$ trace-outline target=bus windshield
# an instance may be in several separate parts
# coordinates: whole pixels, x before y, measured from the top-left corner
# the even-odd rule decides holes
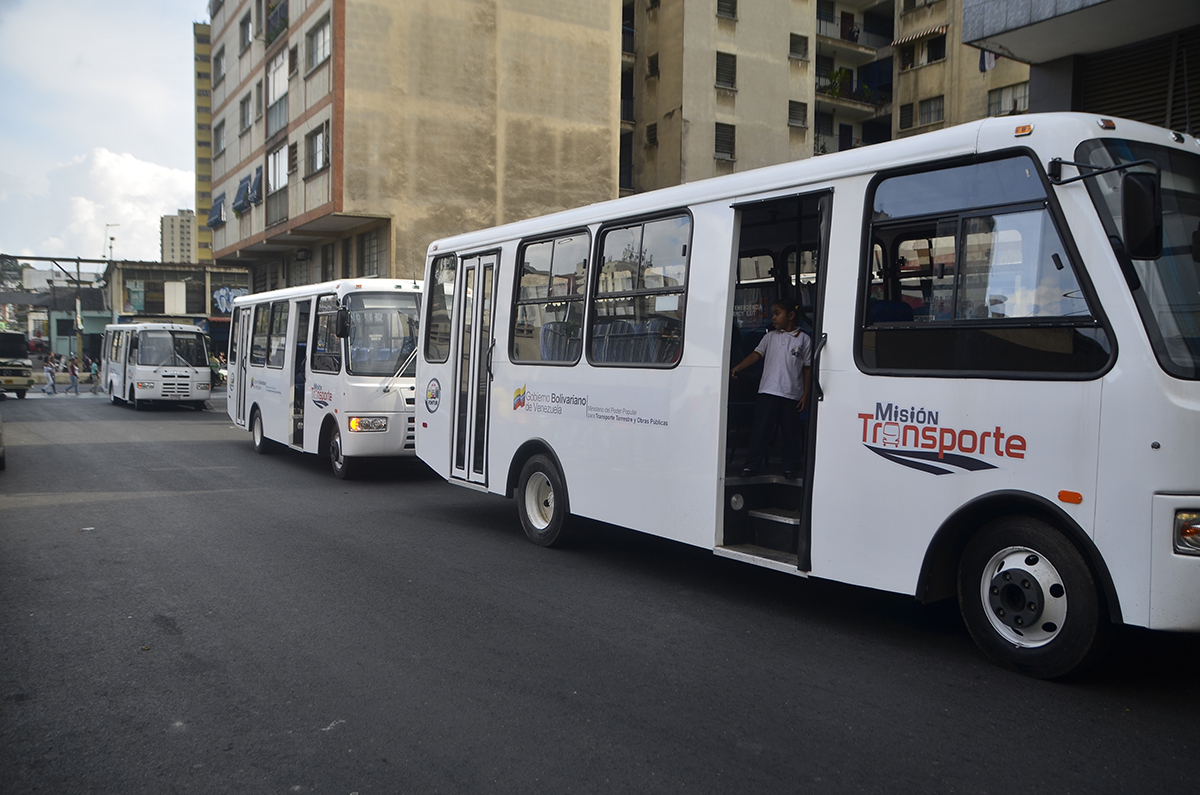
[[[1158,260],[1133,260],[1142,287],[1134,297],[1159,362],[1165,371],[1177,377],[1194,380],[1200,379],[1200,266],[1193,256],[1193,234],[1200,231],[1200,156],[1142,142],[1107,139],[1084,142],[1078,147],[1076,159],[1102,168],[1143,159],[1152,159],[1160,166],[1163,215],[1163,254]],[[1112,172],[1085,181],[1109,235],[1121,235],[1121,172]]]
[[[410,362],[410,355],[417,344],[419,309],[417,296],[412,293],[356,293],[346,296],[345,303],[350,312],[351,320],[348,373],[359,375],[390,377],[394,375],[415,376],[415,356]],[[406,361],[408,365],[403,373],[396,372]]]
[[[24,359],[28,358],[28,350],[25,335],[18,332],[0,332],[0,359]]]
[[[138,342],[137,361],[138,365],[159,366],[190,366],[200,368],[208,367],[208,358],[204,336],[198,332],[164,330],[143,331],[139,333]]]

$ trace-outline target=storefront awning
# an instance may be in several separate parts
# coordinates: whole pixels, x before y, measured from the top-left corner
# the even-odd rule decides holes
[[[892,42],[893,47],[909,43],[924,38],[947,33],[949,28],[946,24],[924,30],[919,32],[902,37]]]
[[[207,226],[210,228],[216,228],[222,226],[226,223],[225,204],[225,194],[223,193],[213,198],[213,203],[208,217]]]

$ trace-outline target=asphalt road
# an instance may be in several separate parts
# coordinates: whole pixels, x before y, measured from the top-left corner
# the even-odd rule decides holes
[[[0,475],[0,793],[101,793],[750,792],[1173,793],[1196,791],[1200,736],[1200,637],[1125,630],[1103,664],[1067,684],[1035,681],[995,668],[974,648],[952,605],[920,607],[912,599],[765,571],[620,529],[592,524],[590,541],[570,551],[542,550],[523,539],[513,502],[448,486],[414,461],[382,465],[361,481],[337,482],[318,459],[286,451],[259,457],[216,400],[214,412],[169,408],[138,413],[97,398],[33,397],[0,403],[9,468]]]

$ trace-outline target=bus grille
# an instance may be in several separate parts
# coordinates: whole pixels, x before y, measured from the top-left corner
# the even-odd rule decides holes
[[[7,368],[2,368],[0,371],[0,376],[19,377],[23,377],[27,378],[30,377],[30,371],[25,369]]]
[[[415,416],[409,415],[407,419],[406,436],[405,435],[404,449],[409,450],[415,449]]]
[[[165,396],[171,396],[190,397],[191,393],[191,388],[190,377],[186,375],[165,375],[163,378],[162,394]]]

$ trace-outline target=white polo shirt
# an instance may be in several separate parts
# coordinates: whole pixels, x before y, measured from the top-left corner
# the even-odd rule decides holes
[[[808,335],[798,328],[790,332],[775,330],[767,332],[755,350],[764,357],[763,372],[758,392],[787,398],[798,401],[803,396],[803,385],[802,376],[803,368],[809,365],[811,354],[811,341]]]

